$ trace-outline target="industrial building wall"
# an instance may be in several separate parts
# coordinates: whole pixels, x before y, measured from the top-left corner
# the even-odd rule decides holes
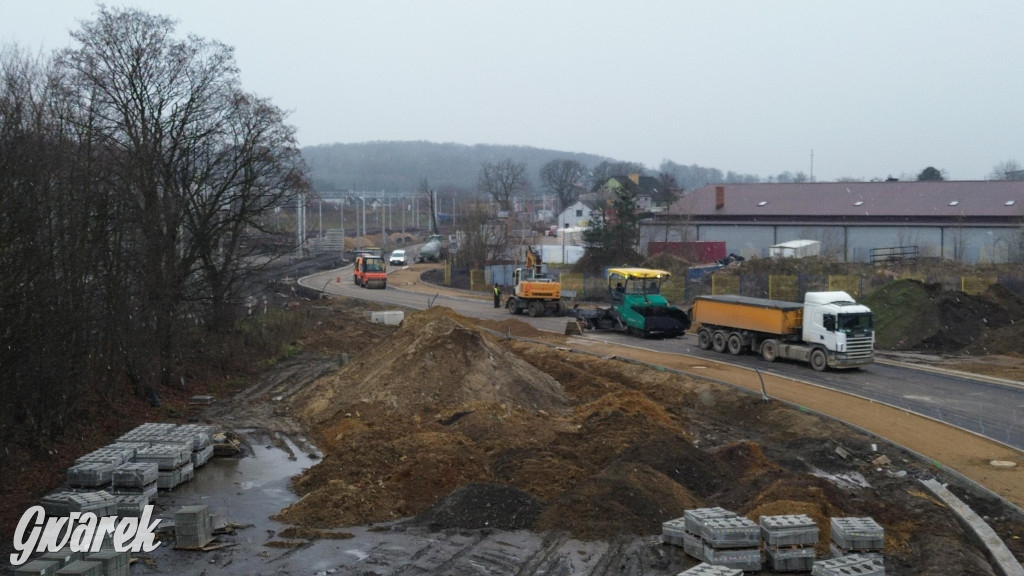
[[[974,264],[981,263],[1007,263],[1024,256],[1024,231],[1020,228],[995,227],[937,226],[821,226],[753,224],[668,226],[648,223],[641,227],[641,250],[646,254],[648,242],[717,241],[726,242],[726,252],[749,258],[767,257],[769,248],[774,244],[799,239],[812,239],[822,242],[821,254],[839,261],[869,262],[871,250],[877,248],[917,246],[920,258],[941,258]]]

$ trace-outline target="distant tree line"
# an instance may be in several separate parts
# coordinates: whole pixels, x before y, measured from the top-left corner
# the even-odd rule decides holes
[[[176,380],[173,368],[197,332],[231,330],[238,294],[249,268],[247,235],[262,228],[269,210],[310,187],[293,131],[276,105],[241,89],[231,47],[194,37],[176,39],[174,22],[138,10],[100,7],[95,19],[71,34],[74,45],[49,57],[31,57],[14,46],[0,51],[0,270],[0,377],[5,398],[0,407],[0,428],[42,437],[59,435],[82,403],[108,397],[129,386],[138,394],[153,396],[155,390]]]

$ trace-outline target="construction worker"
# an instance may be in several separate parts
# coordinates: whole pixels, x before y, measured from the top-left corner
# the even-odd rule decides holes
[[[494,308],[500,308],[501,291],[497,283],[495,283],[493,287],[493,296]]]

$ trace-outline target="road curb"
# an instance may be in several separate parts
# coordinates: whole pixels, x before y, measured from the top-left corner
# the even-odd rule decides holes
[[[971,530],[988,550],[994,562],[1004,576],[1024,576],[1024,569],[992,528],[967,505],[935,479],[929,479],[919,481],[948,506]]]

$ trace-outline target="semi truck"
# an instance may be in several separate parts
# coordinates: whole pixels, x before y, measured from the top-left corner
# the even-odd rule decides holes
[[[511,314],[521,314],[525,312],[531,317],[535,317],[545,315],[564,316],[568,308],[562,297],[561,283],[551,278],[543,271],[542,258],[540,254],[534,251],[532,247],[526,246],[526,266],[515,270],[513,276],[514,287],[513,292],[506,300],[505,307]]]
[[[665,297],[661,295],[661,284],[671,276],[668,271],[642,268],[612,268],[607,271],[608,297],[611,301],[611,307],[599,307],[595,309],[573,308],[573,314],[584,328],[621,331],[647,338],[673,338],[683,335],[690,326],[690,319],[685,311],[669,304]]]
[[[858,368],[873,362],[874,333],[872,311],[867,307],[857,303],[846,291],[806,292],[803,303],[731,295],[699,296],[694,301],[690,317],[694,324],[699,326],[696,331],[699,348],[740,355],[748,351],[758,353],[767,361],[786,359],[808,363],[815,370]]]

